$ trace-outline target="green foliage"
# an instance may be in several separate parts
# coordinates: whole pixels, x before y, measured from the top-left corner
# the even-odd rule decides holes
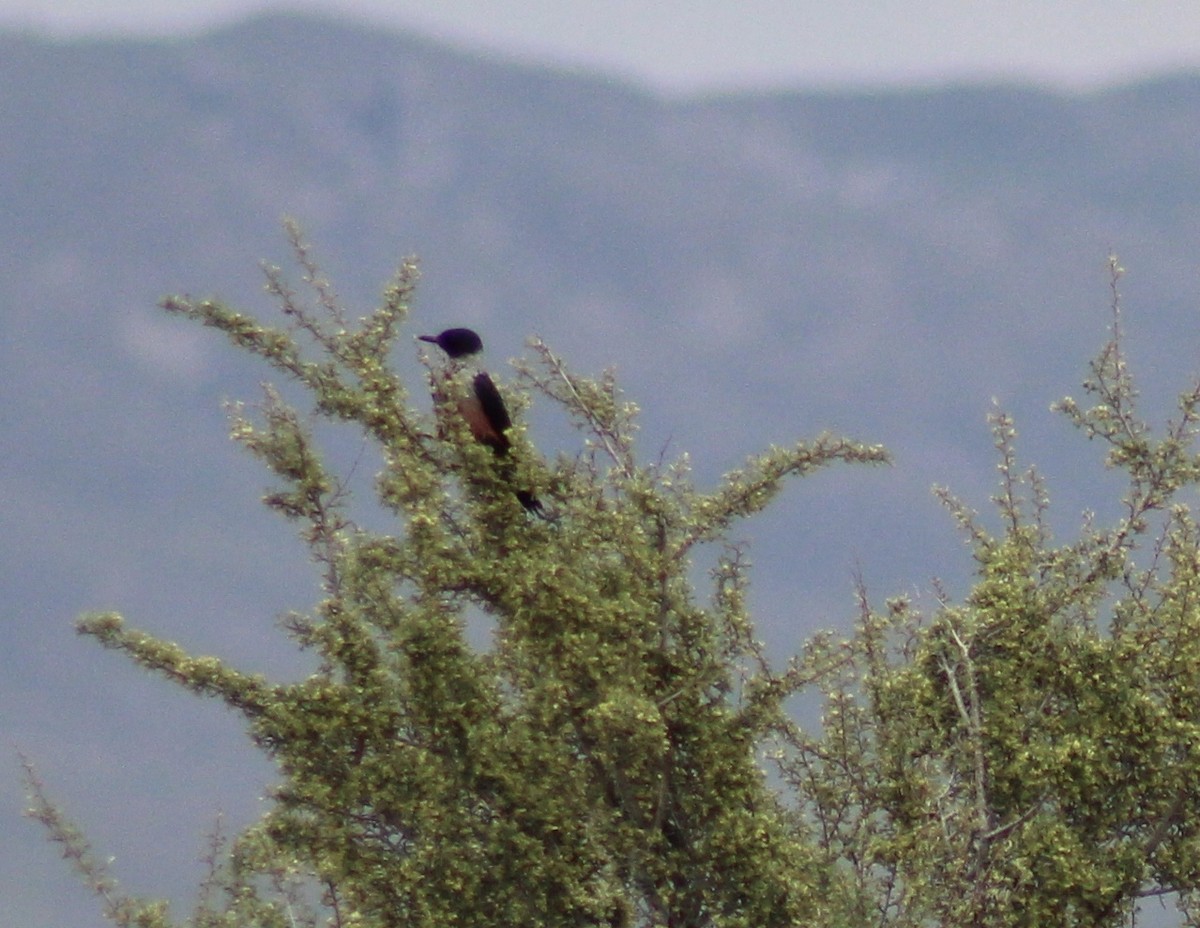
[[[45,827],[52,840],[60,847],[63,856],[74,868],[88,887],[99,899],[104,917],[120,928],[168,928],[167,907],[161,902],[136,899],[123,893],[103,862],[97,858],[85,836],[75,827],[49,799],[29,759],[21,757],[31,804],[26,813]]]
[[[1079,429],[1108,445],[1107,463],[1129,475],[1124,514],[1110,529],[1086,525],[1078,541],[1055,546],[1045,522],[1046,495],[1035,471],[1017,472],[1012,421],[1001,413],[992,417],[1002,483],[995,500],[1004,531],[994,536],[964,505],[941,493],[972,542],[978,569],[976,584],[961,606],[945,602],[928,621],[900,599],[879,615],[864,602],[856,636],[844,644],[844,660],[819,679],[827,694],[824,729],[814,737],[787,723],[781,728],[782,768],[819,833],[830,863],[845,873],[850,923],[1021,926],[1116,925],[1128,919],[1138,897],[1179,892],[1185,911],[1200,874],[1196,809],[1200,808],[1200,610],[1200,534],[1178,492],[1197,483],[1196,431],[1200,385],[1180,398],[1180,416],[1159,440],[1139,417],[1115,322],[1112,338],[1094,364],[1085,388],[1095,403],[1085,410],[1068,398],[1058,406]]]
[[[633,449],[635,407],[621,399],[611,374],[594,381],[575,375],[540,341],[523,382],[562,406],[585,434],[583,454],[543,464],[516,428],[510,463],[474,441],[453,410],[464,386],[426,358],[434,416],[417,410],[389,358],[405,320],[416,269],[404,265],[374,315],[350,325],[297,236],[293,238],[318,307],[305,307],[275,269],[267,277],[290,326],[267,326],[218,302],[168,298],[165,309],[213,327],[310,392],[317,415],[361,428],[383,455],[377,497],[394,518],[394,532],[368,532],[348,515],[346,488],[326,467],[307,420],[271,388],[257,417],[236,406],[232,432],[280,481],[264,501],[298,526],[323,574],[324,597],[310,615],[290,617],[291,635],[319,656],[321,671],[298,683],[276,685],[125,627],[117,615],[87,616],[80,630],[195,692],[218,697],[244,714],[254,741],[275,760],[281,776],[270,811],[212,869],[227,901],[200,911],[194,924],[274,925],[294,916],[299,902],[279,888],[297,877],[320,890],[316,916],[345,926],[712,925],[752,928],[796,925],[819,915],[823,864],[766,785],[756,751],[788,692],[756,685],[757,654],[744,604],[743,563],[732,548],[718,566],[711,604],[698,601],[688,579],[694,549],[722,542],[731,523],[764,507],[786,478],[840,462],[883,463],[883,450],[828,436],[754,457],[710,494],[693,488],[685,460],[666,466],[639,464]],[[511,491],[514,483],[534,488],[552,513],[545,521],[526,517]],[[467,643],[465,621],[481,613],[494,622],[494,643],[483,650]],[[519,384],[503,385],[518,412],[528,402]]]
[[[585,436],[582,454],[542,463],[515,427],[512,456],[500,463],[453,414],[464,385],[426,358],[434,415],[418,412],[388,358],[403,327],[416,269],[404,266],[375,314],[351,326],[293,230],[300,262],[320,305],[308,310],[273,268],[267,277],[291,327],[270,328],[213,301],[167,300],[166,309],[217,328],[310,392],[318,415],[359,427],[383,453],[377,498],[395,519],[394,532],[368,532],[348,516],[346,487],[327,469],[306,420],[270,389],[256,421],[236,407],[232,431],[281,481],[264,501],[298,526],[324,576],[324,600],[287,623],[295,642],[319,655],[321,671],[298,683],[274,684],[128,628],[113,614],[84,618],[80,629],[152,670],[237,709],[281,775],[268,815],[229,844],[214,836],[204,897],[190,926],[714,926],[1106,926],[1126,921],[1140,897],[1174,892],[1191,926],[1200,863],[1200,531],[1181,495],[1199,481],[1200,384],[1186,395],[1161,439],[1136,413],[1136,393],[1121,350],[1114,262],[1114,331],[1085,384],[1089,406],[1065,399],[1058,408],[1129,477],[1123,512],[1109,528],[1086,521],[1076,540],[1055,544],[1047,524],[1048,496],[1036,471],[1019,469],[1011,419],[992,416],[1000,472],[996,530],[944,490],[938,492],[970,540],[978,575],[961,604],[941,592],[931,616],[899,598],[878,612],[861,589],[858,621],[851,637],[818,636],[783,669],[771,666],[755,641],[746,603],[746,567],[728,529],[767,504],[786,479],[836,462],[883,463],[884,451],[828,435],[756,456],[709,493],[692,486],[685,458],[668,466],[639,464],[633,441],[636,407],[622,400],[613,377],[579,378],[539,340],[518,384],[503,385],[519,412],[533,390],[564,408]],[[102,898],[107,916],[120,926],[166,926],[163,907],[125,899],[31,777],[36,814]],[[783,710],[786,700],[813,689],[825,700],[820,728],[807,731]],[[718,545],[710,596],[699,600],[688,579],[697,546]],[[541,496],[551,517],[530,519],[513,496],[514,483]],[[491,647],[470,646],[465,623],[485,615],[495,626]],[[777,766],[777,786],[768,787],[759,761],[768,754]]]

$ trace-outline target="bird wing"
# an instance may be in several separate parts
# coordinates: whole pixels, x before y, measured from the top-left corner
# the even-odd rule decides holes
[[[476,439],[490,446],[499,454],[505,454],[510,446],[505,433],[511,426],[511,420],[498,388],[486,372],[479,372],[473,380],[473,402],[465,402],[461,411],[468,422]]]
[[[505,433],[511,426],[511,420],[499,390],[486,372],[481,371],[474,376],[472,393],[460,403],[460,411],[468,423],[476,440],[491,447],[497,456],[505,456],[511,445]],[[529,513],[542,519],[549,518],[543,503],[530,491],[516,489],[515,494],[522,507]]]

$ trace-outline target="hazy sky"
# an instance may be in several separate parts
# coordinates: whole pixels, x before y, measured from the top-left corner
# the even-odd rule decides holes
[[[1200,3],[1190,0],[744,0],[456,0],[52,0],[0,0],[0,26],[34,26],[61,32],[170,32],[224,22],[266,7],[301,7],[354,15],[472,45],[587,68],[600,68],[648,81],[663,89],[694,89],[706,87],[931,81],[968,77],[1013,77],[1081,87],[1179,67],[1200,67]]]

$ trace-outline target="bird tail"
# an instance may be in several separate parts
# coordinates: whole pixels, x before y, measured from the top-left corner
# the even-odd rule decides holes
[[[514,493],[526,512],[546,521],[549,517],[543,504],[531,491],[522,490],[518,490]]]
[[[549,519],[545,507],[532,490],[514,489],[514,494],[526,512],[541,519]],[[511,486],[517,483],[512,459],[504,452],[497,451],[496,455],[501,466],[501,472],[505,481]]]

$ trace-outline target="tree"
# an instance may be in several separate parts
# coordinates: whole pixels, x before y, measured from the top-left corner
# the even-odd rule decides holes
[[[760,659],[744,604],[744,565],[725,539],[730,524],[764,507],[786,478],[839,462],[882,463],[883,450],[830,436],[759,455],[710,494],[691,486],[685,460],[669,466],[639,464],[633,451],[634,405],[622,401],[613,378],[581,379],[539,341],[524,382],[567,409],[587,438],[583,455],[543,464],[518,432],[503,467],[452,413],[464,386],[429,369],[438,404],[433,419],[415,409],[389,361],[417,275],[411,263],[402,267],[376,313],[352,326],[294,231],[297,254],[318,305],[308,309],[276,269],[267,275],[290,328],[266,326],[215,301],[169,298],[164,308],[216,328],[310,392],[318,416],[359,426],[383,454],[377,499],[395,517],[395,532],[371,532],[351,521],[343,483],[328,470],[303,416],[269,389],[258,421],[235,409],[232,432],[281,482],[265,502],[298,525],[323,575],[324,598],[311,615],[290,618],[290,634],[320,657],[321,671],[300,683],[276,684],[133,629],[114,614],[86,616],[80,630],[199,694],[217,697],[244,715],[254,742],[275,760],[281,777],[268,815],[235,842],[226,871],[216,874],[226,893],[196,914],[195,924],[286,925],[305,894],[278,891],[301,880],[321,888],[318,916],[346,926],[721,925],[763,928],[801,924],[819,916],[823,863],[766,784],[756,753],[786,694],[778,680],[754,672]],[[723,544],[710,604],[699,604],[687,577],[695,548]],[[108,912],[121,925],[162,924],[162,907],[122,900]],[[464,638],[464,615],[479,609],[496,623],[493,647],[476,650]],[[545,522],[525,516],[512,486],[533,487],[554,512]],[[39,814],[54,830],[62,820],[43,802]]]
[[[359,426],[384,454],[377,498],[396,519],[394,533],[368,532],[349,518],[344,484],[328,470],[301,415],[269,390],[258,423],[236,409],[233,432],[281,481],[265,501],[299,526],[324,577],[324,601],[287,624],[293,639],[320,656],[321,671],[297,684],[275,684],[126,627],[116,615],[86,616],[80,630],[198,693],[217,697],[244,714],[253,740],[277,762],[281,779],[268,814],[225,848],[214,842],[209,897],[189,922],[196,926],[356,925],[369,926],[983,926],[1119,924],[1145,894],[1175,892],[1191,925],[1200,861],[1195,811],[1200,800],[1200,534],[1179,494],[1200,479],[1195,443],[1200,385],[1181,398],[1179,417],[1158,440],[1135,412],[1135,391],[1121,350],[1114,261],[1114,331],[1084,387],[1093,405],[1064,400],[1059,407],[1130,478],[1123,516],[1108,529],[1085,523],[1077,540],[1055,546],[1046,524],[1047,494],[1035,471],[1018,469],[1012,420],[992,417],[1001,470],[997,531],[944,490],[941,495],[973,543],[977,580],[961,604],[945,596],[928,618],[902,598],[877,612],[861,589],[859,621],[850,637],[816,636],[796,659],[776,668],[759,649],[745,604],[747,575],[730,527],[765,506],[787,478],[835,463],[884,463],[883,450],[827,435],[757,456],[707,494],[690,483],[686,463],[641,465],[632,442],[635,412],[608,373],[595,381],[575,375],[540,341],[522,384],[565,408],[586,438],[581,456],[542,463],[517,430],[504,466],[451,414],[464,387],[429,368],[437,399],[433,417],[417,412],[388,362],[417,273],[405,264],[376,313],[352,327],[294,231],[297,253],[319,308],[306,309],[276,269],[267,278],[292,327],[271,328],[213,301],[166,300],[166,309],[217,328],[310,392],[318,415]],[[125,899],[34,781],[35,811],[100,893],[110,918],[123,927],[168,925],[162,905]],[[784,701],[811,689],[825,700],[821,726],[807,731],[786,714]],[[715,547],[711,596],[702,603],[688,580],[694,554]],[[470,647],[463,620],[476,611],[495,621],[492,647]],[[512,486],[534,488],[553,514],[543,522],[524,514]],[[767,753],[777,766],[775,786],[763,779]]]
[[[1017,468],[1012,420],[1000,412],[992,417],[1000,474],[998,534],[946,491],[939,492],[969,537],[977,566],[976,582],[962,604],[943,603],[928,621],[899,599],[880,615],[863,598],[856,635],[844,644],[846,660],[820,682],[828,701],[822,732],[812,736],[785,722],[784,776],[811,817],[828,861],[846,876],[852,917],[858,925],[1111,926],[1129,919],[1139,898],[1174,893],[1188,925],[1200,924],[1196,895],[1200,858],[1200,533],[1181,494],[1199,482],[1200,461],[1193,449],[1200,419],[1200,383],[1180,397],[1178,417],[1157,440],[1135,410],[1136,391],[1121,350],[1117,262],[1111,259],[1114,320],[1111,335],[1084,385],[1090,408],[1065,398],[1057,408],[1089,438],[1107,445],[1107,463],[1129,477],[1123,515],[1108,529],[1086,523],[1077,540],[1055,546],[1046,525],[1047,495],[1036,471]]]

